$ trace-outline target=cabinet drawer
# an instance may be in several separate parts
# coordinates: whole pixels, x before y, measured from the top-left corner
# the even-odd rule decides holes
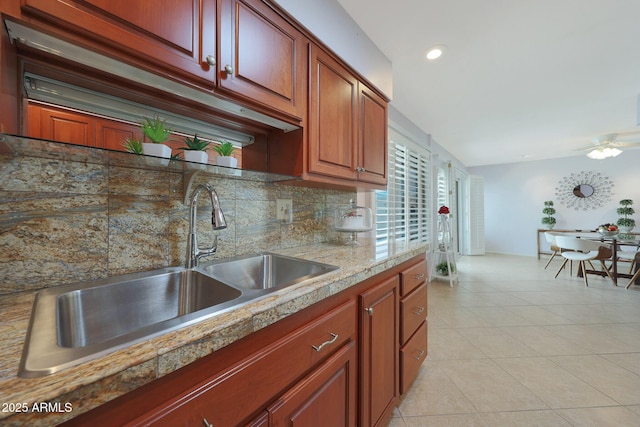
[[[224,426],[237,425],[267,405],[269,401],[289,388],[301,377],[356,337],[355,302],[352,300],[303,326],[294,332],[235,364],[228,369],[218,373],[191,390],[164,405],[155,414],[147,414],[144,418],[144,422],[150,425],[202,425],[204,419],[215,426]]]
[[[400,304],[401,325],[400,336],[400,340],[401,346],[405,344],[424,320],[426,320],[427,314],[427,287],[425,282],[423,284],[402,300]]]
[[[402,347],[400,353],[400,393],[403,394],[408,391],[419,370],[420,367],[427,356],[427,320],[420,325],[417,331],[410,339],[405,346]]]
[[[421,260],[420,262],[402,272],[401,273],[401,287],[400,285],[401,292],[401,296],[406,296],[414,289],[427,279],[427,264],[426,260]]]

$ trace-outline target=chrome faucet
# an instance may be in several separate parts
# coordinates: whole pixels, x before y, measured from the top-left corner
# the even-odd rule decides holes
[[[186,268],[192,268],[197,266],[199,258],[214,254],[217,249],[217,243],[218,237],[216,234],[213,246],[209,248],[201,249],[198,247],[196,230],[197,205],[199,196],[202,191],[207,191],[210,197],[212,206],[212,222],[213,230],[220,230],[227,227],[226,221],[216,192],[210,184],[200,184],[194,191],[190,200],[190,211],[189,234],[187,245],[186,264]]]

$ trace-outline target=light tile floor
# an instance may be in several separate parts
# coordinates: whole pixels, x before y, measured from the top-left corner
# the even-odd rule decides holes
[[[459,261],[459,283],[452,288],[444,280],[429,283],[429,355],[410,391],[402,400],[390,423],[390,427],[447,426],[598,426],[640,426],[640,287],[624,290],[627,279],[621,279],[621,287],[615,288],[608,279],[589,275],[589,287],[585,287],[582,280],[564,271],[554,280],[560,261],[555,259],[545,271],[546,259],[489,254],[484,256],[462,257]]]

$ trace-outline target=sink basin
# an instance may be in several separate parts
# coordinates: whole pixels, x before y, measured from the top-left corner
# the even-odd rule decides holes
[[[97,286],[65,292],[57,297],[57,311],[58,345],[65,347],[83,347],[101,342],[136,331],[142,328],[191,313],[235,299],[242,295],[241,291],[224,284],[196,270],[184,270],[102,286]]]
[[[219,281],[198,270],[187,270],[180,268],[169,268],[150,272],[140,273],[46,289],[37,294],[18,376],[30,378],[46,375],[114,351],[141,340],[191,324],[247,301],[242,291]]]
[[[138,342],[200,321],[238,307],[269,293],[337,269],[335,266],[273,254],[263,254],[255,256],[237,257],[219,261],[192,269],[176,267],[55,287],[39,291],[35,300],[18,375],[24,378],[40,377],[105,355]]]
[[[270,253],[232,258],[211,263],[202,267],[211,276],[223,282],[246,291],[251,290],[272,291],[284,288],[337,269],[336,266]]]

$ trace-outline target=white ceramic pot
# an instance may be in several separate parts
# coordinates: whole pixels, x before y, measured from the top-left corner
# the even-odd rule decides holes
[[[619,226],[619,231],[623,233],[627,233],[631,232],[634,228],[634,226]]]
[[[222,166],[236,168],[238,163],[238,161],[235,157],[229,156],[218,156],[216,159],[216,163],[218,166]]]
[[[208,163],[208,155],[209,154],[204,151],[190,150],[184,150],[184,158],[186,161],[200,163]]]
[[[164,144],[148,143],[142,143],[143,154],[145,155],[170,159],[172,151],[170,147]],[[157,163],[164,165],[168,165],[170,160],[161,160]],[[156,159],[147,159],[153,162]]]

